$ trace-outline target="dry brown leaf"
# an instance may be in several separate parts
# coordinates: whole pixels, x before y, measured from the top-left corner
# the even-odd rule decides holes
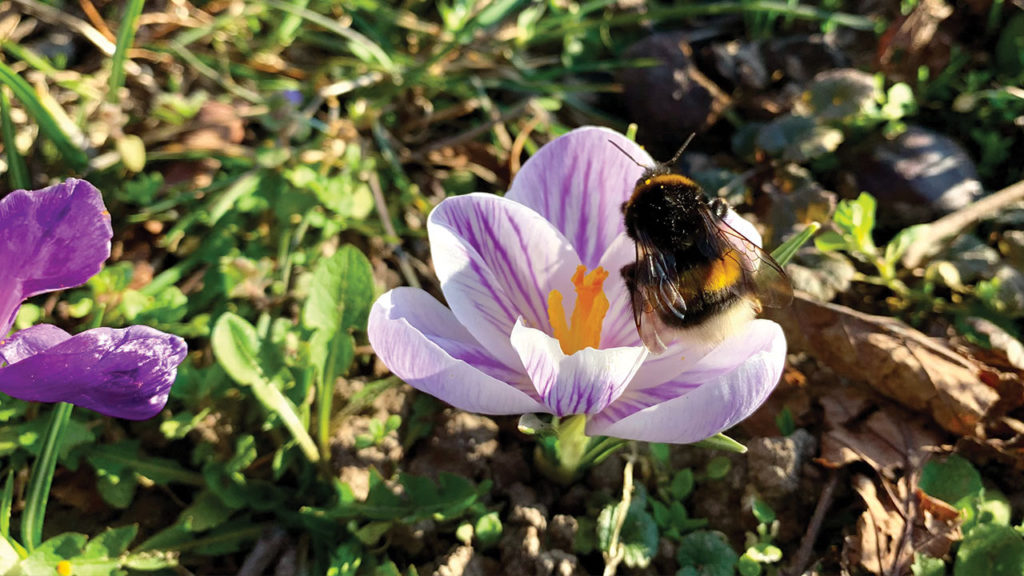
[[[226,147],[232,147],[241,143],[245,135],[245,125],[236,107],[226,103],[215,101],[207,101],[203,105],[196,117],[192,122],[192,130],[185,135],[182,142],[187,150],[221,150]]]
[[[825,423],[828,430],[822,435],[820,463],[828,467],[837,468],[862,460],[885,477],[892,477],[896,469],[908,470],[916,468],[941,442],[940,436],[900,410],[893,408],[874,411],[864,419],[860,415],[867,405],[865,399],[849,392],[839,391],[835,394],[822,398],[821,402],[825,409]]]
[[[918,505],[922,511],[929,513],[937,520],[945,522],[952,522],[958,519],[959,515],[959,510],[950,504],[938,498],[929,495],[918,487],[914,491],[918,501]]]
[[[883,490],[879,491],[875,482],[863,475],[854,475],[852,486],[867,506],[857,522],[857,535],[846,536],[843,554],[852,565],[858,563],[872,574],[900,575],[909,573],[916,552],[935,557],[941,557],[948,553],[952,543],[960,539],[961,534],[956,520],[948,521],[919,506],[920,500],[909,486],[916,486],[916,474],[901,478],[895,485],[880,479]]]
[[[942,0],[922,0],[909,15],[895,20],[880,38],[877,53],[878,63],[890,78],[898,80],[910,80],[914,79],[920,66],[927,66],[934,72],[939,72],[950,60],[950,32],[939,27],[955,10]]]
[[[984,367],[896,319],[862,313],[844,306],[816,301],[805,295],[797,294],[790,308],[771,315],[785,330],[791,350],[806,352],[842,376],[868,384],[873,390],[913,411],[928,414],[943,428],[957,435],[974,435],[979,424],[989,410],[999,399],[998,393],[984,383],[980,376]]]

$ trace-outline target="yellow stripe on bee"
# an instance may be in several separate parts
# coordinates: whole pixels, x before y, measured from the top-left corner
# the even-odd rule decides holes
[[[696,186],[695,182],[689,178],[680,174],[672,173],[667,174],[662,174],[649,178],[644,181],[644,184],[649,186],[657,182],[659,184],[667,186],[675,185],[692,186]]]
[[[740,256],[735,250],[728,250],[721,258],[713,261],[710,265],[704,283],[704,291],[711,292],[721,291],[727,289],[741,281],[742,269],[738,260]]]

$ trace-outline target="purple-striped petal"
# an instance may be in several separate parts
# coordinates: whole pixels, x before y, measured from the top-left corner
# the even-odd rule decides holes
[[[603,410],[620,396],[646,357],[648,351],[643,347],[601,349],[586,348],[569,355],[563,353],[558,340],[538,330],[526,327],[521,321],[516,324],[511,336],[512,344],[519,354],[533,384],[551,413],[560,416],[576,414],[593,414]]]
[[[526,161],[514,180],[506,197],[530,207],[551,222],[574,246],[582,263],[590,269],[596,267],[609,246],[624,229],[621,206],[630,196],[644,169],[613,146],[613,141],[644,167],[656,164],[642,148],[619,133],[605,128],[587,127],[574,130],[545,145]]]
[[[604,284],[604,292],[610,304],[602,326],[601,348],[641,345],[633,313],[631,296],[621,274],[622,267],[629,263],[635,262],[635,243],[624,231],[612,243],[602,258],[600,265],[610,273]]]
[[[373,305],[368,321],[368,336],[373,349],[391,371],[415,388],[432,395],[462,410],[484,414],[516,414],[545,411],[544,406],[523,389],[533,391],[523,373],[509,366],[478,343],[449,310],[424,291],[411,288],[397,288],[382,295]]]
[[[753,223],[745,219],[730,208],[727,212],[723,219],[728,225],[752,242],[758,247],[762,247],[762,237]]]
[[[103,261],[109,257],[112,232],[110,219],[98,190],[85,180],[68,179],[65,183],[34,191],[16,190],[0,200],[0,335],[6,334],[22,301],[36,294],[78,286],[100,271]]]
[[[614,404],[588,421],[587,433],[654,442],[681,443],[696,442],[727,429],[747,417],[763,403],[778,382],[785,362],[786,342],[780,326],[767,320],[755,320],[744,335],[728,341],[673,380],[645,388],[631,386]],[[735,365],[735,357],[744,360],[732,371],[726,371],[727,366]],[[726,345],[730,343],[741,348],[728,349]],[[642,373],[637,375],[636,382],[642,382]]]
[[[457,319],[483,347],[499,358],[512,361],[516,356],[509,343],[509,336],[517,319],[522,316],[529,326],[551,332],[547,312],[547,300],[551,289],[559,289],[569,307],[575,298],[571,290],[571,277],[580,261],[566,239],[537,213],[522,205],[490,194],[471,194],[446,199],[430,214],[428,228],[434,267],[449,306]]]
[[[125,329],[97,328],[72,336],[52,326],[40,325],[19,332],[0,344],[0,356],[13,363],[0,369],[0,391],[23,400],[45,402],[67,402],[111,416],[135,420],[150,418],[160,411],[165,404],[179,364],[184,360],[187,350],[185,342],[181,338],[144,326],[131,326]]]

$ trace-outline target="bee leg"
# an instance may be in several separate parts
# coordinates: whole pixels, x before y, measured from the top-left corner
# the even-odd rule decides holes
[[[721,198],[714,198],[708,202],[708,205],[713,214],[719,219],[723,219],[728,212],[729,206],[725,200]]]

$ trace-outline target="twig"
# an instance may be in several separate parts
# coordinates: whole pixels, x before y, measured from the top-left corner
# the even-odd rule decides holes
[[[236,576],[257,576],[263,574],[273,561],[281,557],[281,549],[288,543],[288,533],[279,527],[275,527],[267,530],[260,538],[252,548]]]
[[[833,502],[838,481],[838,472],[832,471],[825,485],[799,548],[785,573],[790,576],[796,576],[804,573],[812,552],[826,514]]]
[[[633,472],[634,464],[637,458],[636,446],[634,442],[631,446],[631,451],[626,460],[623,472],[623,481],[622,500],[616,507],[615,522],[608,548],[604,553],[605,565],[603,576],[615,576],[618,564],[623,560],[625,550],[624,546],[619,542],[620,534],[630,507],[633,489]]]
[[[537,113],[526,122],[513,142],[512,146],[509,153],[509,159],[510,181],[515,178],[521,166],[521,155],[527,140],[535,128],[542,122],[548,120],[547,114],[542,108]]]
[[[58,24],[80,34],[92,43],[108,57],[113,55],[116,49],[114,42],[110,41],[98,30],[87,22],[62,11],[34,0],[13,0],[13,3],[19,5],[28,13],[51,24]],[[128,70],[134,74],[133,70]]]
[[[499,123],[507,123],[522,115],[533,102],[533,99],[526,99],[513,105],[496,118],[490,118],[488,121],[464,131],[451,137],[435,141],[412,152],[402,159],[403,162],[414,161],[422,161],[426,160],[429,152],[446,147],[453,147],[466,142],[474,140],[481,135],[486,133]]]
[[[919,236],[907,250],[902,259],[903,265],[907,268],[915,268],[926,258],[937,251],[941,243],[982,219],[993,215],[1006,206],[1024,198],[1024,179],[930,223],[926,233]]]

